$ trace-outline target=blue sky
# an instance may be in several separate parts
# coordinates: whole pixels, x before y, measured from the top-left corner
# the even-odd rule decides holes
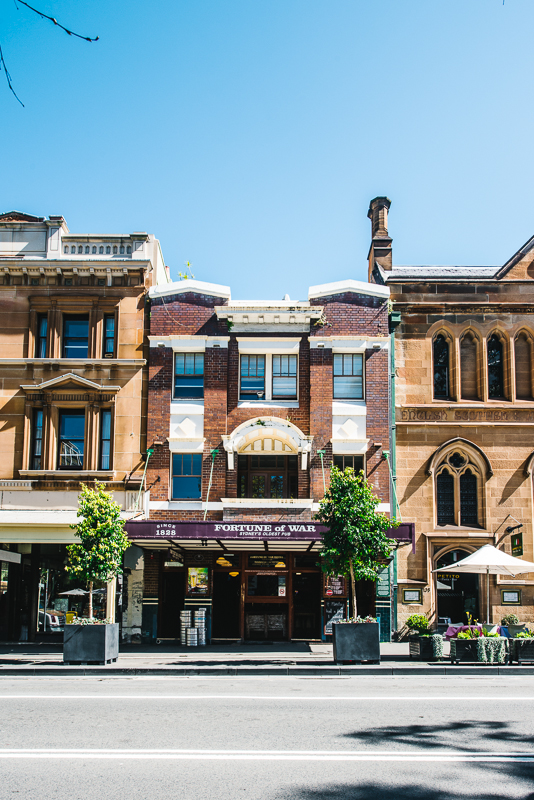
[[[173,278],[188,259],[197,278],[231,285],[234,298],[305,299],[308,285],[351,277],[365,281],[370,229],[366,214],[370,198],[386,193],[392,200],[390,221],[395,263],[501,264],[534,233],[533,199],[534,55],[530,39],[534,24],[534,2],[527,0],[359,0],[117,0],[35,0],[38,7],[80,32],[101,37],[96,45],[72,39],[12,0],[1,0],[0,41],[23,109],[0,80],[3,157],[0,187],[0,210],[17,209],[40,215],[63,213],[72,232],[127,232],[144,229],[158,236]]]

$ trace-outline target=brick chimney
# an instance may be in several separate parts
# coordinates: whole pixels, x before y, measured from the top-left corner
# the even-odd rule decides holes
[[[372,280],[372,275],[376,262],[385,270],[392,270],[392,240],[388,233],[388,211],[392,202],[386,197],[376,197],[370,203],[367,217],[371,219],[372,231],[372,240],[368,256],[369,260],[369,280]]]

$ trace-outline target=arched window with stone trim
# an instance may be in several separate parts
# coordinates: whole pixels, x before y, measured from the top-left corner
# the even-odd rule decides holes
[[[435,399],[446,399],[450,397],[450,352],[449,343],[443,334],[438,334],[433,341],[433,391]]]
[[[516,337],[514,342],[515,358],[515,378],[516,398],[519,400],[533,400],[532,383],[532,337],[526,332],[521,330]]]
[[[484,483],[492,473],[487,459],[478,448],[461,439],[457,439],[441,447],[433,457],[430,472],[435,475],[435,488],[436,522],[438,526],[482,527],[484,518]]]
[[[488,384],[488,398],[504,398],[505,394],[504,389],[504,352],[503,343],[500,337],[495,332],[487,339],[487,362]]]
[[[475,337],[469,330],[462,338],[460,344],[460,398],[463,400],[479,400],[479,395],[477,373],[477,342]]]

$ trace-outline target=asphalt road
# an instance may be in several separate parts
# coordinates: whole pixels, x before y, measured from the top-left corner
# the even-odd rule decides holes
[[[38,798],[42,800],[102,800],[112,798],[223,800],[238,798],[270,800],[453,800],[469,798],[534,798],[534,678],[446,678],[406,679],[360,678],[201,678],[23,679],[0,681],[0,798]]]

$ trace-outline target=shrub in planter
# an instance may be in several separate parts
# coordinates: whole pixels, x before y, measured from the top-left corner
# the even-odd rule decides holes
[[[517,614],[510,613],[502,617],[500,624],[503,626],[507,627],[509,636],[512,638],[516,637],[518,633],[524,630],[526,626],[520,623]]]
[[[417,634],[422,635],[428,634],[430,627],[430,623],[428,619],[425,615],[421,614],[413,614],[408,617],[406,622],[407,626],[412,630],[417,632]]]
[[[355,620],[332,624],[334,662],[357,661],[372,661],[380,664],[380,648],[379,625],[375,618],[369,617],[363,619],[358,616]]]
[[[510,641],[510,650],[511,648],[510,661],[516,661],[519,665],[523,662],[534,662],[534,632],[527,629],[518,633],[516,637]]]
[[[74,618],[71,624],[66,625],[64,630],[63,659],[65,663],[74,664],[85,663],[109,663],[118,659],[119,625],[106,620],[99,620],[83,618]]]
[[[441,634],[431,634],[427,635],[416,635],[410,636],[409,650],[410,654],[410,658],[413,658],[424,661],[440,661],[443,656],[443,638]]]
[[[108,582],[116,577],[122,570],[122,557],[129,544],[128,539],[124,531],[124,522],[120,517],[121,507],[104,488],[103,484],[96,482],[94,490],[82,484],[77,515],[82,520],[72,527],[81,541],[68,547],[68,562],[65,570],[89,583],[89,624],[77,624],[65,626],[63,661],[83,663],[90,661],[105,663],[118,657],[118,625],[107,621],[97,621],[93,625],[92,590],[94,581]]]
[[[467,634],[475,632],[460,632],[457,637],[450,640],[451,647],[450,656],[452,663],[469,662],[502,664],[506,663],[508,654],[506,638],[492,635],[490,636],[471,636]]]

